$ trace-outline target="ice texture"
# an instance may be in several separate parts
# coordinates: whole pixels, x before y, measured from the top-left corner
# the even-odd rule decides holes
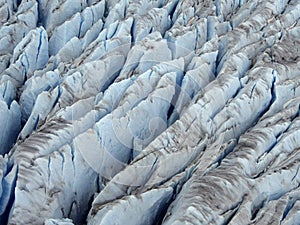
[[[296,0],[216,0],[212,1],[196,0],[54,0],[0,0],[0,224],[65,225],[112,225],[253,224],[260,225],[271,224],[300,225],[300,40],[300,2]]]

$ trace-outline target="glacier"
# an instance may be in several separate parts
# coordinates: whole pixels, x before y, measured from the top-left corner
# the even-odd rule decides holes
[[[65,225],[131,225],[262,224],[300,225],[300,0],[294,0],[60,0],[0,0],[0,130],[0,224]]]

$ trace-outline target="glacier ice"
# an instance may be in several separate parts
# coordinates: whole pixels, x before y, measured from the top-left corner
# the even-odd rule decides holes
[[[198,0],[63,0],[59,1],[39,0],[0,0],[0,130],[0,224],[32,224],[61,225],[84,224],[92,225],[125,224],[145,225],[158,224],[300,224],[300,116],[300,71],[300,2],[296,0],[216,0],[212,1]]]

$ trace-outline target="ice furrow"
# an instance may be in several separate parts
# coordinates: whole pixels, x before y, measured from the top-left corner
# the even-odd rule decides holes
[[[253,207],[261,207],[259,202],[263,199],[269,199],[276,198],[274,194],[285,193],[293,187],[297,187],[298,183],[291,178],[285,181],[285,177],[288,177],[284,171],[294,173],[292,167],[297,172],[297,157],[292,158],[293,164],[285,164],[290,166],[283,165],[278,168],[287,168],[279,170],[279,174],[269,173],[260,178],[255,182],[251,179],[247,178],[243,168],[255,168],[255,159],[252,161],[254,164],[239,166],[243,159],[247,154],[256,153],[253,150],[249,151],[252,145],[249,140],[249,150],[245,151],[239,144],[218,167],[201,176],[199,172],[204,173],[199,169],[185,185],[174,204],[170,209],[170,214],[175,216],[166,217],[165,224],[178,222],[183,219],[188,221],[191,220],[195,223],[207,223],[211,222],[219,224],[224,223],[225,218],[223,213],[231,207],[240,201],[247,202],[241,205],[231,221],[234,224],[244,223],[247,214],[249,223],[252,217],[250,211],[254,212]],[[263,132],[270,130],[265,128],[265,131],[260,129],[262,140],[268,140]],[[281,179],[282,185],[278,186],[279,191],[275,187],[278,180],[276,179]],[[255,197],[250,197],[256,193],[265,193],[264,195]],[[191,195],[195,196],[195,191],[200,198],[190,198]],[[246,138],[239,141],[246,140],[247,135],[251,135],[251,131],[243,136]],[[217,193],[223,193],[224,191],[228,194],[222,196]],[[254,147],[259,148],[263,142],[259,145],[253,144]],[[233,176],[234,173],[239,173],[238,177]],[[236,181],[240,184],[238,186],[234,185]],[[244,197],[247,192],[251,192],[245,197]],[[236,154],[242,154],[238,158]],[[255,188],[261,188],[257,192]],[[272,189],[275,192],[267,192]],[[200,205],[196,202],[204,202]],[[208,187],[213,190],[215,191],[209,191]],[[209,213],[212,209],[214,214]],[[249,159],[244,161],[249,163]],[[220,185],[223,181],[225,185]],[[252,208],[250,206],[253,200]],[[237,189],[240,191],[232,191]],[[241,184],[245,185],[243,188]],[[279,188],[283,189],[281,192]],[[243,220],[236,220],[238,218]],[[284,187],[286,188],[285,192]]]
[[[0,29],[0,45],[1,43],[0,51],[0,55],[7,54],[7,53],[11,54],[16,46],[29,31],[35,28],[37,23],[38,15],[37,2],[33,1],[20,2],[22,3],[18,6],[18,10],[13,18],[3,25]]]
[[[83,37],[90,27],[91,28],[97,22],[102,19],[104,12],[104,1],[100,1],[99,3],[90,7],[85,8],[81,13],[77,13],[69,20],[65,22],[61,25],[55,28],[49,40],[49,55],[56,55],[63,46],[70,40],[74,37],[78,37],[79,38]]]

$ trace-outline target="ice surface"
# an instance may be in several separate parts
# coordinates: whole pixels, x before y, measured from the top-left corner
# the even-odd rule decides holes
[[[299,35],[300,1],[270,0],[265,1],[229,0],[202,1],[184,0],[88,0],[36,1],[0,0],[0,224],[31,224],[62,225],[81,224],[96,225],[121,224],[299,224],[300,175],[299,170],[300,152],[300,93],[299,84],[300,66]]]

